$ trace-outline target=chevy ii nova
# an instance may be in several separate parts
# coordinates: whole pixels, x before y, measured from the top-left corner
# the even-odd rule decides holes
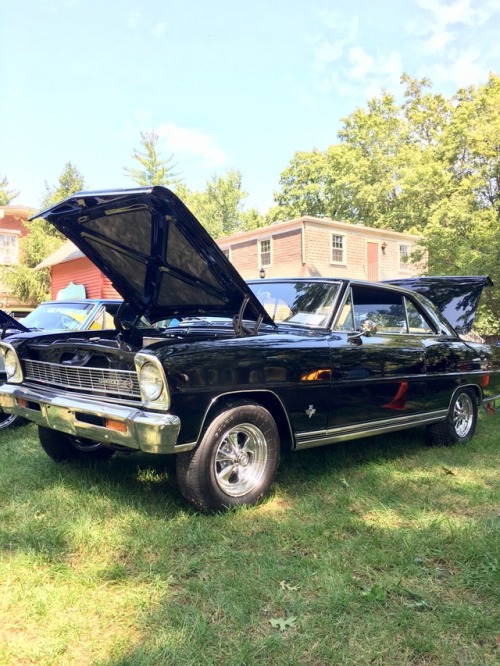
[[[42,447],[54,461],[106,459],[116,451],[138,450],[155,454],[176,454],[177,478],[183,495],[199,510],[212,511],[256,502],[267,495],[277,472],[281,453],[424,425],[431,444],[466,443],[475,433],[479,405],[496,401],[500,393],[500,348],[466,341],[461,336],[471,325],[482,288],[491,281],[482,277],[412,279],[409,284],[396,285],[332,278],[261,279],[246,284],[199,222],[173,193],[162,187],[125,190],[78,193],[40,214],[72,240],[111,280],[124,301],[115,318],[115,330],[18,334],[1,344],[8,381],[0,389],[0,408],[37,423]],[[419,292],[435,298],[435,304]]]

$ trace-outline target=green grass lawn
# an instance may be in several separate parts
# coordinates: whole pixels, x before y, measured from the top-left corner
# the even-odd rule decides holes
[[[34,425],[0,433],[0,664],[5,665],[209,665],[431,665],[497,664],[500,657],[499,419],[482,415],[475,439],[466,446],[426,448],[423,429],[285,455],[271,497],[260,506],[212,516],[198,514],[182,501],[168,457],[119,454],[100,466],[53,463],[39,447]]]

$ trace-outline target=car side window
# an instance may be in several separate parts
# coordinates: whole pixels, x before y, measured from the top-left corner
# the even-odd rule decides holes
[[[410,334],[411,333],[423,335],[426,334],[435,334],[436,332],[432,326],[427,321],[415,304],[409,299],[405,297],[406,309]]]
[[[416,304],[409,298],[400,293],[384,289],[380,289],[359,285],[353,285],[339,312],[335,326],[337,330],[351,331],[360,330],[365,321],[371,320],[375,323],[378,333],[401,334],[407,333],[421,335],[436,334],[436,330]]]
[[[359,329],[365,321],[370,320],[376,324],[378,333],[407,333],[408,331],[403,295],[399,293],[384,289],[378,289],[362,286],[352,286],[352,292],[354,319],[355,328]]]

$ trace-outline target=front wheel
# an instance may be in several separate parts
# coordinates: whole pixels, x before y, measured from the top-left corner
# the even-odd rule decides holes
[[[20,416],[13,414],[6,413],[0,410],[0,429],[10,428],[15,427],[26,424],[27,420]]]
[[[475,393],[471,389],[465,388],[458,390],[451,402],[446,420],[427,426],[427,435],[428,443],[432,445],[449,445],[457,443],[466,443],[472,438],[475,432],[477,423],[477,399]]]
[[[106,447],[99,443],[89,439],[76,437],[47,428],[39,426],[38,431],[39,439],[42,447],[49,457],[58,462],[79,460],[82,461],[101,461],[107,459],[113,455],[114,451]]]
[[[270,413],[262,406],[253,402],[240,402],[229,406],[215,416],[206,430],[200,443],[194,450],[177,455],[177,477],[182,494],[197,509],[208,512],[256,503],[268,493],[276,475],[280,456],[279,434],[276,424]]]

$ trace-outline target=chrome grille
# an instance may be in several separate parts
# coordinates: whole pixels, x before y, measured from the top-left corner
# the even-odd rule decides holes
[[[24,361],[26,379],[36,382],[78,391],[78,390],[91,393],[96,393],[108,396],[119,396],[123,398],[140,399],[141,397],[136,371],[116,370],[87,367],[68,366],[40,361],[26,360]]]

